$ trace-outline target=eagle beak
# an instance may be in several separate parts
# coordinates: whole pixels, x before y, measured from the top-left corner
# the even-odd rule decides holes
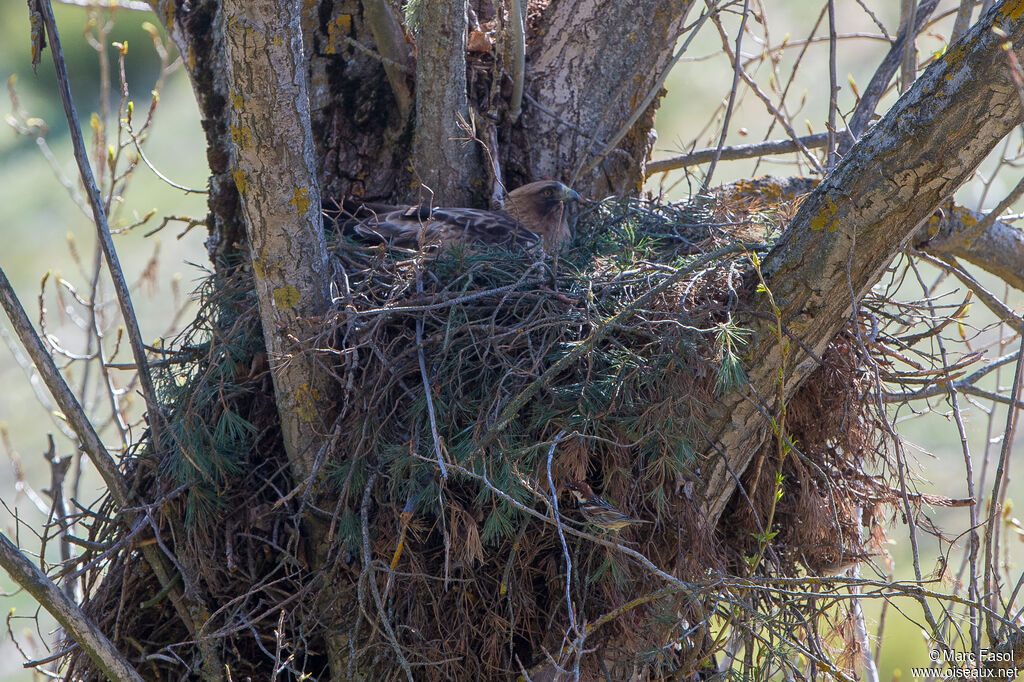
[[[566,202],[573,201],[579,201],[581,198],[579,194],[571,188],[565,187],[561,200]]]

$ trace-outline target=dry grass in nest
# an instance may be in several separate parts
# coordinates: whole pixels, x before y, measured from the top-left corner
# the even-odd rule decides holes
[[[144,449],[127,465],[143,498],[151,501],[162,539],[211,611],[204,635],[215,638],[234,679],[269,679],[275,661],[288,660],[284,675],[326,678],[327,632],[344,642],[353,675],[392,680],[405,667],[419,679],[494,679],[511,677],[562,651],[568,619],[594,624],[586,647],[599,650],[614,679],[639,662],[652,670],[694,666],[709,653],[690,628],[708,618],[709,600],[662,591],[666,582],[616,545],[638,552],[676,579],[699,580],[711,570],[741,574],[776,481],[773,442],[766,445],[745,480],[751,493],[717,529],[702,526],[693,493],[702,467],[695,448],[704,411],[737,376],[738,358],[723,341],[751,286],[745,253],[766,245],[737,245],[723,204],[668,206],[629,201],[602,205],[583,218],[581,239],[555,263],[521,253],[451,251],[441,254],[393,251],[338,240],[332,245],[337,307],[317,338],[306,341],[337,380],[337,406],[322,468],[328,475],[320,490],[296,487],[279,442],[277,416],[248,273],[227,267],[202,290],[203,310],[163,371],[163,393],[176,447],[158,458]],[[859,351],[843,336],[832,345],[817,379],[789,404],[789,423],[800,452],[782,466],[784,490],[776,518],[792,522],[761,571],[793,573],[822,538],[857,537],[854,510],[873,485],[864,468],[877,445],[877,424],[863,408],[870,386],[864,379]],[[175,679],[198,666],[198,656],[158,587],[128,542],[120,544],[96,566],[87,609],[102,620],[120,648],[145,658],[151,679]],[[563,489],[572,480],[586,480],[621,512],[653,523],[595,539]],[[327,567],[316,566],[303,535],[311,522],[330,529],[334,542]],[[124,538],[120,527],[99,524],[95,541],[109,546]],[[586,680],[604,674],[587,658],[581,669]],[[574,566],[567,603],[566,557]],[[85,670],[88,662],[78,655],[71,670]]]

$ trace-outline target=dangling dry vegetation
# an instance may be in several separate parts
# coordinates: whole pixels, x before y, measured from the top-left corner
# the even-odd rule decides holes
[[[550,659],[579,668],[584,679],[622,679],[642,665],[647,679],[704,666],[723,645],[696,628],[741,604],[750,613],[794,597],[755,591],[731,602],[724,580],[823,574],[837,559],[876,552],[881,504],[893,499],[883,478],[887,425],[878,411],[867,355],[884,346],[884,333],[865,338],[853,325],[833,342],[813,378],[786,407],[781,434],[761,449],[720,527],[701,525],[702,417],[720,392],[743,381],[744,332],[734,321],[759,292],[753,254],[763,253],[789,207],[778,195],[752,209],[734,193],[679,205],[633,200],[600,204],[581,216],[578,241],[556,261],[518,252],[454,250],[439,254],[390,250],[333,237],[335,309],[316,338],[299,340],[330,368],[337,385],[335,421],[317,465],[322,484],[293,481],[280,443],[273,392],[248,271],[227,267],[201,287],[202,311],[161,365],[162,396],[176,446],[156,455],[143,445],[124,466],[187,581],[182,587],[216,606],[199,636],[216,640],[235,680],[310,675],[325,680],[327,633],[342,633],[352,679],[477,679],[508,679],[527,670],[537,680]],[[151,679],[176,679],[199,666],[197,650],[135,548],[156,538],[143,527],[131,536],[110,520],[106,503],[95,512],[87,609],[122,651],[135,652]],[[603,498],[628,515],[651,522],[608,535],[585,525],[563,484],[585,479]],[[308,523],[326,527],[334,541],[324,567],[304,539]],[[88,658],[74,655],[70,674],[87,676]],[[874,533],[874,550],[862,545]]]

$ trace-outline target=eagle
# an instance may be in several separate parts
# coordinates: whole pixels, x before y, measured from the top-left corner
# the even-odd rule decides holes
[[[547,180],[530,183],[509,192],[503,210],[495,211],[467,208],[441,208],[428,205],[394,206],[345,200],[338,218],[342,230],[376,242],[412,248],[436,246],[443,248],[459,245],[511,246],[532,247],[541,243],[546,253],[556,253],[571,237],[566,204],[580,200],[579,194],[560,182]]]

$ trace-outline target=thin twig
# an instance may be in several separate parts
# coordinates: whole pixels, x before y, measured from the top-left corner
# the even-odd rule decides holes
[[[563,551],[563,555],[566,563],[565,593],[567,611],[570,623],[570,629],[582,635],[577,625],[571,594],[572,578],[572,562],[562,527],[558,503],[558,492],[554,484],[551,471],[553,455],[560,441],[565,436],[565,430],[560,430],[554,438],[549,449],[547,459],[547,475],[549,490],[551,496],[552,516]]]
[[[916,23],[917,3],[913,0],[901,0],[901,33],[905,31],[908,36],[903,45],[903,52],[901,64],[900,93],[906,92],[912,85],[916,77],[917,62],[916,31],[912,30]]]
[[[983,586],[981,599],[995,599],[989,591],[994,584],[993,530],[1004,507],[999,503],[1001,488],[1005,485],[1004,472],[1012,449],[1013,433],[1018,411],[1012,406],[1017,403],[1021,385],[1022,367],[1024,367],[1024,336],[1022,334],[1010,394],[1011,407],[1007,411],[1006,424],[1003,435],[999,458],[992,486],[991,496],[989,502],[989,513],[985,523],[984,543],[985,549]],[[982,609],[985,614],[985,630],[990,642],[997,642],[994,618]],[[980,602],[978,607],[985,607]]]
[[[126,119],[126,125],[128,133],[140,158],[149,169],[162,181],[166,184],[187,194],[191,193],[208,195],[210,190],[191,188],[175,182],[158,170],[145,154],[141,142],[132,128],[132,118],[130,112]]]
[[[960,266],[958,261],[950,255],[944,258],[936,258],[925,253],[914,251],[915,256],[933,265],[953,274],[975,295],[980,299],[985,306],[1003,322],[1019,334],[1024,334],[1024,321],[1007,305],[1000,300]]]
[[[830,172],[837,162],[836,149],[836,118],[838,106],[837,99],[839,89],[837,81],[837,34],[835,4],[834,0],[828,0],[829,34],[829,83],[828,120],[828,138],[825,169]]]
[[[743,38],[749,13],[749,0],[744,0],[740,23],[735,40],[735,60],[733,66],[733,78],[724,115],[722,121],[722,127],[717,147],[701,185],[700,194],[706,193],[710,185],[727,136],[739,89],[740,73],[743,68],[741,63]],[[714,11],[709,0],[705,0],[709,12]]]
[[[374,472],[367,481],[363,496],[360,512],[362,527],[363,570],[376,604],[380,618],[380,624],[387,634],[393,650],[409,682],[413,682],[414,678],[412,674],[410,665],[403,653],[393,630],[388,621],[388,616],[376,584],[373,568],[373,561],[369,537],[369,509],[372,490],[378,476]]]
[[[509,121],[515,124],[521,112],[525,77],[525,33],[521,0],[510,0],[510,39],[509,44],[512,54],[511,62],[513,86],[511,98],[509,102]]]
[[[98,236],[119,303],[135,361],[138,367],[139,379],[149,414],[153,446],[160,451],[160,414],[152,377],[149,369],[137,318],[135,314],[128,285],[126,281],[112,240],[102,199],[92,169],[81,132],[78,114],[72,98],[69,76],[50,0],[35,0],[46,27],[57,76],[59,90],[68,122],[76,161],[92,210]]]
[[[739,68],[739,75],[753,92],[762,102],[775,119],[783,128],[797,146],[799,150],[808,160],[817,173],[824,175],[824,170],[819,162],[800,141],[799,137],[786,117],[782,114],[769,97],[746,72],[745,69]],[[728,36],[721,22],[717,16],[713,16],[712,21],[718,30],[724,51],[730,60],[734,60],[735,56],[729,43]]]
[[[0,563],[16,583],[21,586],[61,624],[109,679],[127,682],[142,682],[142,678],[102,632],[75,603],[18,549],[5,534],[0,533]]]
[[[426,399],[429,420],[436,458],[442,481],[447,480],[447,471],[444,461],[440,436],[437,426],[431,387],[426,367],[423,346],[423,330],[424,326],[423,317],[419,316],[416,321],[416,335],[418,362]],[[418,293],[422,293],[422,280],[418,275],[417,280]]]
[[[907,40],[912,40],[911,33],[915,35],[923,29],[926,22],[938,4],[939,0],[922,0],[915,13],[915,23],[913,27],[903,26],[895,41],[870,80],[847,124],[850,136],[840,141],[838,153],[844,157],[856,141],[863,134],[872,118],[878,103],[886,91],[894,73],[901,63],[903,48]]]

